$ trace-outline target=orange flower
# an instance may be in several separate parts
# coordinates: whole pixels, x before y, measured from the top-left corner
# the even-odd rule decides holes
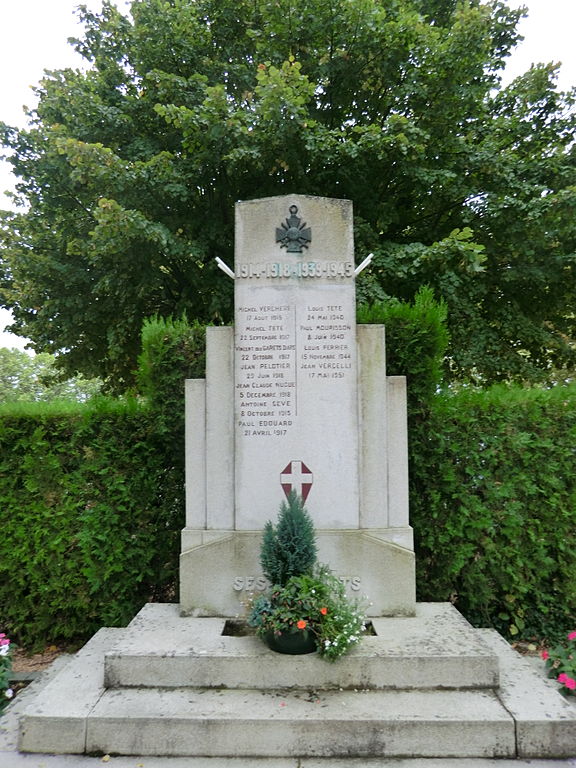
[[[322,615],[326,615],[328,611],[326,607],[322,607],[320,610],[320,612]]]
[[[297,628],[300,629],[305,629],[307,625],[307,622],[304,620],[299,620],[297,623]]]

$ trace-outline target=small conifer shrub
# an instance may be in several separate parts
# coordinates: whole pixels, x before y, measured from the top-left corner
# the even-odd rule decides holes
[[[295,491],[291,491],[286,501],[282,502],[276,526],[270,520],[266,523],[260,555],[261,566],[264,574],[273,585],[285,586],[291,577],[310,574],[316,562],[317,554],[314,526],[311,518],[304,506],[303,500]]]

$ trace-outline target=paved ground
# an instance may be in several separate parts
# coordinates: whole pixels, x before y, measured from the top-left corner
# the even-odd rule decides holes
[[[576,757],[566,760],[505,760],[483,759],[340,759],[304,759],[208,758],[176,758],[103,756],[93,757],[70,755],[23,754],[17,752],[17,731],[19,715],[34,695],[68,659],[60,656],[40,678],[19,694],[0,719],[0,768],[99,768],[105,764],[113,768],[576,768]]]

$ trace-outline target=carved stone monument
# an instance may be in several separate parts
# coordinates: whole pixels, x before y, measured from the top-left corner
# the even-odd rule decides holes
[[[187,521],[182,536],[180,593],[182,614],[235,616],[246,593],[266,587],[259,569],[260,534],[267,520],[275,520],[282,501],[292,489],[304,498],[317,530],[320,560],[328,563],[353,592],[363,593],[372,604],[370,615],[413,615],[415,608],[414,554],[408,518],[406,409],[404,377],[386,377],[384,327],[356,325],[352,203],[342,200],[292,195],[236,204],[235,323],[232,327],[207,328],[207,379],[187,381]]]
[[[408,520],[405,379],[385,376],[384,328],[355,324],[353,251],[351,203],[297,195],[239,203],[237,209],[235,273],[225,266],[236,287],[235,328],[208,328],[206,379],[187,382],[187,525],[182,534],[181,605],[148,603],[126,628],[103,628],[33,696],[19,720],[19,749],[24,752],[74,754],[187,756],[224,765],[258,759],[345,767],[356,761],[438,758],[497,758],[572,757],[576,749],[576,713],[539,673],[492,630],[473,629],[451,604],[415,603],[412,540]],[[228,617],[242,612],[241,598],[266,584],[259,570],[259,549],[264,522],[276,517],[281,500],[292,488],[304,496],[318,533],[320,555],[354,591],[367,594],[372,602],[371,619],[373,633],[332,665],[313,653],[296,657],[272,652],[256,636],[238,636],[227,630]]]

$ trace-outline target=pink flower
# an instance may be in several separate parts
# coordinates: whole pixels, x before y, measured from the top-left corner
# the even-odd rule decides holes
[[[574,640],[576,640],[576,630],[571,632],[568,635],[568,639],[569,641]]]
[[[8,638],[4,637],[0,639],[0,646],[10,645],[10,641]]]
[[[576,680],[572,678],[568,677],[566,677],[566,679],[564,683],[567,688],[571,690],[576,690]]]
[[[559,683],[564,684],[565,684],[567,679],[568,679],[567,675],[564,673],[560,673],[557,679]]]
[[[545,649],[541,651],[541,657],[543,660],[547,660],[549,657],[549,652]]]

